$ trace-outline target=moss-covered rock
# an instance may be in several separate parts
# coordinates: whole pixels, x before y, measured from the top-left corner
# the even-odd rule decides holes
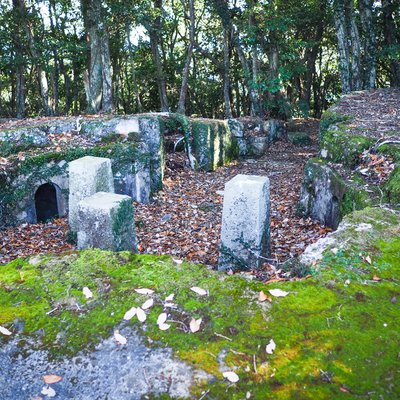
[[[288,132],[288,139],[292,144],[300,146],[306,146],[311,145],[312,142],[310,137],[307,132]]]
[[[392,204],[397,204],[395,205],[400,206],[400,165],[399,163],[389,177],[389,179],[384,188],[387,196],[389,200]]]
[[[19,340],[21,355],[45,348],[56,359],[70,358],[83,349],[94,351],[96,344],[113,334],[114,330],[134,326],[157,347],[171,347],[177,356],[192,366],[202,369],[215,377],[214,381],[199,383],[191,389],[191,398],[199,398],[205,389],[209,399],[244,399],[249,391],[253,399],[342,399],[363,397],[393,399],[399,397],[398,326],[400,322],[398,299],[400,292],[397,282],[400,277],[399,214],[388,210],[375,209],[356,213],[348,219],[354,222],[347,230],[346,245],[333,252],[327,248],[310,278],[298,281],[273,283],[268,285],[236,276],[223,275],[198,265],[176,262],[170,258],[96,251],[86,251],[58,257],[47,256],[15,261],[0,268],[0,324],[12,332],[11,337],[0,336],[0,347],[13,340]],[[140,324],[136,318],[123,322],[124,313],[133,306],[140,306],[149,297],[154,298],[154,307],[147,311],[146,324]],[[258,292],[278,288],[290,293],[284,298],[272,298],[272,304],[258,302]],[[162,332],[155,322],[163,309],[168,312],[170,329]],[[221,372],[233,369],[241,379],[235,384],[228,384]],[[187,332],[191,318],[202,319],[200,331],[194,334]],[[172,292],[176,308],[166,308],[164,300]],[[150,288],[155,292],[149,296],[137,294],[135,288]],[[201,287],[209,293],[201,297],[189,289],[194,286]],[[277,345],[272,355],[264,350],[272,338]],[[86,285],[94,294],[93,299],[86,299],[81,292]],[[77,374],[77,392],[81,383]]]
[[[212,171],[221,166],[237,158],[239,154],[239,150],[238,145],[229,128],[227,121],[223,121],[202,119],[195,119],[191,121],[191,148],[194,156],[197,162],[197,168],[207,171]]]
[[[364,187],[356,175],[350,180],[346,180],[333,168],[327,164],[323,159],[313,158],[306,163],[305,167],[298,208],[299,212],[306,217],[310,216],[326,226],[336,229],[343,216],[355,210],[359,210],[371,205],[375,204],[377,200]]]

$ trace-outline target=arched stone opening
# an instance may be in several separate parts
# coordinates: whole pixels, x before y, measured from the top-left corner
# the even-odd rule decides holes
[[[35,204],[36,216],[37,222],[46,222],[59,216],[59,209],[58,194],[59,188],[55,185],[51,183],[46,183],[38,187],[36,191],[35,196]]]

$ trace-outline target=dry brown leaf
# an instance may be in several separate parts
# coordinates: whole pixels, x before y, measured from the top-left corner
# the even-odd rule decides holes
[[[223,377],[227,379],[229,381],[233,383],[235,383],[239,381],[239,377],[235,372],[231,371],[228,371],[223,373]]]
[[[50,375],[45,375],[44,374],[43,379],[46,384],[54,384],[60,382],[63,378],[60,376],[52,374],[48,374]]]
[[[41,394],[45,395],[49,397],[55,397],[56,395],[56,393],[54,389],[50,387],[43,387],[41,393]]]
[[[0,326],[0,333],[7,336],[13,335],[11,334],[13,333],[6,328],[2,326]]]
[[[117,331],[114,332],[114,337],[117,342],[122,345],[125,345],[127,343],[127,339],[123,336]]]
[[[146,317],[146,313],[139,307],[136,310],[136,314],[139,321],[142,322],[146,321],[147,315]]]
[[[125,320],[130,320],[136,315],[136,311],[137,311],[136,307],[132,307],[131,309],[126,312],[123,318]]]
[[[174,298],[175,294],[171,293],[173,294],[171,294],[165,298],[165,302],[172,302]]]
[[[82,290],[82,292],[86,299],[92,298],[93,297],[93,293],[92,292],[88,287],[84,287]]]
[[[154,300],[152,299],[148,299],[150,300],[145,301],[141,307],[142,310],[144,310],[148,309],[152,307],[154,303]]]
[[[203,296],[207,295],[207,291],[199,287],[191,287],[190,289],[194,292],[201,296]]]
[[[266,347],[266,353],[269,354],[273,354],[274,350],[276,349],[276,345],[273,339],[271,339],[269,343]]]
[[[147,295],[153,294],[154,292],[154,290],[146,288],[138,288],[140,289],[135,289],[136,292],[140,294]]]
[[[195,320],[197,319],[192,318],[192,319],[189,324],[191,332],[194,333],[198,332],[200,329],[201,324],[202,320],[202,318]]]
[[[272,289],[270,290],[269,291],[269,292],[272,296],[277,297],[284,297],[288,295],[290,293],[285,291],[284,291],[280,289]]]
[[[161,313],[158,317],[157,321],[157,325],[161,325],[165,323],[167,320],[167,313]]]
[[[267,300],[267,301],[272,302],[272,299],[266,295],[263,291],[260,291],[258,299],[261,302],[263,302]]]
[[[167,330],[172,326],[169,324],[163,323],[158,325],[159,329],[163,331]]]

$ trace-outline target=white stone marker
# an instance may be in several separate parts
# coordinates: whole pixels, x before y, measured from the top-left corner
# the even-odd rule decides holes
[[[69,224],[71,232],[77,232],[79,227],[78,222],[78,205],[79,201],[100,191],[107,192],[114,192],[114,184],[111,166],[111,160],[107,158],[94,157],[90,156],[86,156],[69,163]]]
[[[221,239],[219,263],[218,270],[235,269],[242,269],[259,268],[264,260],[260,257],[267,257],[269,253],[270,231],[270,214],[269,181],[268,177],[263,176],[243,175],[238,175],[225,184],[224,196]]]
[[[116,251],[128,250],[132,251],[136,251],[136,240],[132,198],[128,196],[111,193],[99,192],[78,202],[78,218],[79,226],[77,234],[78,249],[95,248]]]

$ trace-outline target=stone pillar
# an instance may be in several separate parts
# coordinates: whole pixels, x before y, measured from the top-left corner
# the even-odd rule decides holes
[[[268,177],[264,176],[242,175],[238,175],[225,184],[224,196],[221,239],[219,263],[218,270],[235,269],[251,269],[258,268],[262,265],[263,261],[262,257],[267,257],[269,253],[270,231],[270,214],[269,181]]]
[[[78,246],[79,249],[93,248],[98,248],[106,250],[119,251],[125,250],[136,251],[136,239],[132,200],[129,196],[103,192],[99,192],[78,202],[78,220],[79,226],[77,234]]]
[[[69,224],[71,232],[77,232],[79,227],[78,220],[78,205],[79,201],[100,191],[107,192],[114,192],[114,184],[110,159],[90,156],[87,156],[73,161],[69,163]]]

